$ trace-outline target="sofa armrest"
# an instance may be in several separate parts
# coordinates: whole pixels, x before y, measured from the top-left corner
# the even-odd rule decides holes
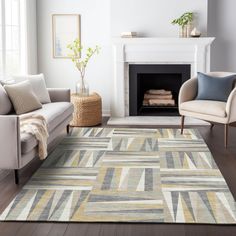
[[[228,123],[232,123],[236,121],[236,87],[231,93],[228,99],[226,106],[226,112],[228,119]]]
[[[19,117],[17,116],[4,115],[0,116],[0,169],[19,169],[21,166],[21,151],[20,134],[19,121]]]
[[[198,89],[198,82],[196,77],[193,78],[185,82],[182,86],[180,90],[179,97],[179,105],[185,102],[193,100],[196,98]]]
[[[70,89],[53,88],[49,88],[48,90],[51,101],[52,102],[70,102]]]

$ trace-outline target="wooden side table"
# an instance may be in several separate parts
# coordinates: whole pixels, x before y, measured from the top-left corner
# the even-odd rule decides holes
[[[102,100],[99,94],[95,93],[94,93],[89,96],[85,97],[81,97],[76,94],[71,94],[71,102],[73,103],[74,107],[73,119],[71,123],[70,122],[70,126],[75,127],[81,127],[85,126],[86,127],[95,126],[102,123]]]

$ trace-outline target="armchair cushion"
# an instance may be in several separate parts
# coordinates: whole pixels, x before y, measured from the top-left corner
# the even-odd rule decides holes
[[[198,100],[192,100],[194,101],[185,102],[181,104],[180,105],[180,110],[189,111],[189,112],[198,113],[206,115],[209,115],[224,118],[227,116],[226,109],[226,103],[224,102],[216,101]]]
[[[236,75],[232,75],[224,77],[216,77],[208,75],[202,73],[198,73],[198,96],[197,94],[196,100],[209,100],[227,102],[229,96],[234,86],[236,79]]]

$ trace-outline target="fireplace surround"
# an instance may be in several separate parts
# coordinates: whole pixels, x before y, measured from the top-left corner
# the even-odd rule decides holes
[[[130,88],[130,75],[129,71],[131,65],[190,65],[191,70],[190,77],[196,76],[198,71],[205,73],[210,72],[210,51],[211,45],[215,38],[203,37],[201,38],[132,38],[128,39],[122,38],[113,38],[112,42],[113,46],[113,89],[111,93],[111,117],[123,118],[131,116],[130,111],[130,104],[129,93],[132,88]]]
[[[190,78],[191,74],[191,65],[188,64],[184,65],[169,65],[161,64],[157,65],[137,64],[130,64],[129,67],[129,116],[145,116],[149,115],[154,116],[173,116],[178,115],[178,97],[180,88],[182,84]],[[143,104],[144,98],[146,92],[151,89],[158,90],[163,90],[170,91],[172,96],[175,103],[173,106],[164,105],[147,105]]]

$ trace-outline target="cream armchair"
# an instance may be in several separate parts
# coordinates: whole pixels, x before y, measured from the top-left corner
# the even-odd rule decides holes
[[[180,90],[179,99],[179,110],[181,117],[181,132],[183,135],[185,116],[192,117],[204,120],[209,122],[212,124],[211,128],[213,128],[215,122],[216,123],[224,124],[225,128],[225,146],[227,149],[228,141],[228,128],[230,123],[236,122],[236,88],[234,88],[229,97],[227,102],[214,101],[206,100],[193,100],[196,98],[198,89],[198,81],[196,76],[183,84]],[[212,72],[207,74],[216,77],[225,77],[236,73],[222,72]]]

